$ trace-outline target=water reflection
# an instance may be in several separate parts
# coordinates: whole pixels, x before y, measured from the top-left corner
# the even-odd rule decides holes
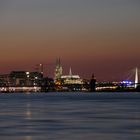
[[[8,94],[0,95],[0,140],[63,140],[86,140],[84,139],[93,140],[119,140],[125,140],[123,139],[132,140],[139,140],[140,136],[140,108],[139,110],[140,102],[140,94],[129,93],[129,94],[108,93],[99,94],[99,93],[90,94],[86,93],[86,94],[81,93],[77,94],[73,93],[68,94],[68,93],[63,94],[57,93],[52,94],[47,93],[43,94],[42,93],[38,94]]]
[[[26,106],[25,118],[31,120],[32,116],[31,108],[31,104],[29,103],[27,103]]]
[[[32,119],[31,104],[29,102],[26,104],[26,106],[25,119],[30,120]],[[26,133],[30,133],[31,130],[32,132],[32,126],[31,128],[30,123],[29,121],[26,125],[28,126],[24,129],[26,129]],[[25,136],[25,140],[32,140],[32,136]]]
[[[32,136],[25,136],[25,140],[32,140]]]

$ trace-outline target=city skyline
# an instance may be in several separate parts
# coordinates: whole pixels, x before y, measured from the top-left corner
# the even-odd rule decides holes
[[[139,17],[140,9],[140,2],[137,0],[105,0],[107,1],[99,0],[70,0],[72,1],[64,0],[23,0],[0,0],[0,15],[1,19],[0,28],[0,66],[1,64],[0,73],[7,73],[13,70],[33,70],[36,64],[43,63],[49,76],[53,77],[54,75],[55,64],[56,58],[60,57],[64,72],[64,73],[68,73],[69,68],[71,67],[74,73],[86,78],[90,78],[93,72],[98,80],[118,80],[126,72],[135,67],[140,67],[140,59],[139,55],[140,49],[140,15]]]

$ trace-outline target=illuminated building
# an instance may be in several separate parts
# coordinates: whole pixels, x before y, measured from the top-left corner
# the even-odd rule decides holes
[[[60,59],[61,58],[57,59],[56,63],[55,74],[55,79],[54,77],[55,81],[56,81],[61,79],[62,73],[62,68],[60,60]]]
[[[84,83],[82,79],[81,79],[79,75],[73,75],[70,67],[69,75],[63,75],[61,76],[62,86],[62,90],[71,91],[81,91],[83,87],[83,83]]]
[[[65,75],[61,76],[61,78],[64,84],[83,84],[83,80],[81,79],[79,75],[73,75],[70,67],[69,75]]]

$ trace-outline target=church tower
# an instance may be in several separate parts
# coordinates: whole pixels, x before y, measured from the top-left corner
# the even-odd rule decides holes
[[[70,66],[69,75],[71,78],[72,76],[72,71]]]
[[[56,60],[56,66],[55,71],[55,75],[54,79],[57,80],[61,79],[62,73],[62,68],[60,58]]]

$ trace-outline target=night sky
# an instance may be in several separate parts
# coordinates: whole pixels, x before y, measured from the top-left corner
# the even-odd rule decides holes
[[[43,63],[45,66],[45,73],[52,77],[53,76],[56,58],[61,58],[64,74],[69,73],[69,67],[71,67],[74,74],[78,74],[83,78],[90,78],[93,72],[98,80],[120,80],[123,75],[136,66],[140,68],[140,0],[0,0],[0,73],[7,73],[13,70],[34,70],[36,64]]]

